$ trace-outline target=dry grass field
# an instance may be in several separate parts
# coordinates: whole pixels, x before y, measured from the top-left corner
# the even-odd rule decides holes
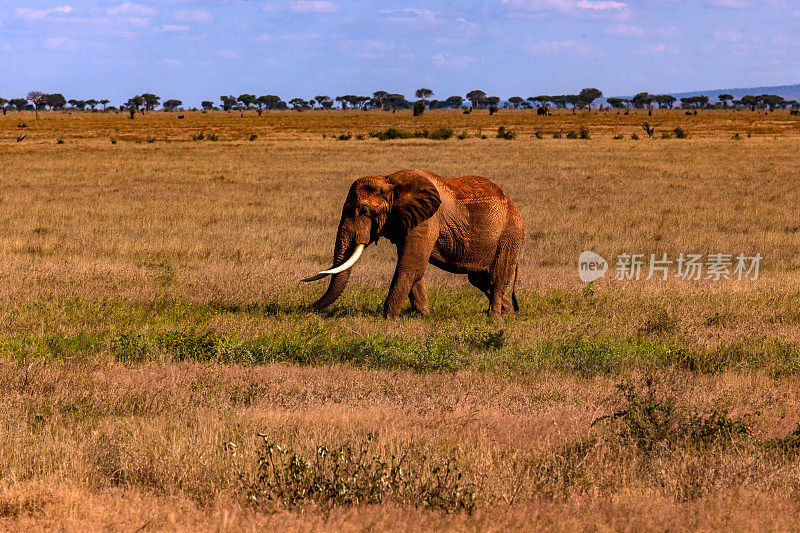
[[[800,525],[800,232],[800,118],[787,112],[657,111],[553,114],[501,110],[499,114],[436,111],[414,118],[407,112],[198,113],[150,113],[134,119],[114,113],[7,113],[0,122],[0,530],[352,530],[797,529]],[[382,305],[394,267],[394,248],[384,241],[366,251],[340,301],[319,314],[304,308],[324,291],[325,282],[301,284],[298,280],[330,264],[334,235],[347,187],[358,176],[419,167],[447,177],[478,173],[500,184],[524,215],[527,232],[517,291],[522,311],[494,322],[485,316],[487,301],[464,278],[429,268],[430,316],[383,320]],[[756,281],[613,280],[613,264],[607,277],[588,286],[578,279],[577,259],[584,249],[612,259],[623,253],[763,255]],[[408,133],[444,127],[467,138],[378,140],[368,134],[394,127]],[[495,138],[500,125],[519,134],[512,140]],[[640,126],[645,120],[657,128],[651,139]],[[566,138],[585,127],[590,139]],[[690,138],[674,138],[679,125]]]

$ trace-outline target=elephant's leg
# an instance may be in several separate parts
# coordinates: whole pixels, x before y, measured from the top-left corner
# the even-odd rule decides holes
[[[483,292],[489,300],[491,305],[492,298],[490,289],[491,287],[491,280],[488,271],[484,271],[482,272],[474,272],[468,274],[468,279],[471,284]],[[502,312],[509,312],[513,310],[513,306],[511,301],[507,297],[503,296],[502,305]]]
[[[491,281],[490,288],[490,305],[489,314],[494,315],[498,315],[505,311],[509,311],[513,310],[513,306],[504,304],[508,300],[505,296],[505,292],[512,279],[518,259],[519,251],[519,243],[514,239],[509,236],[502,236],[498,246],[498,253],[494,263],[490,269],[489,276]]]
[[[429,315],[429,310],[427,302],[427,295],[425,285],[425,280],[423,275],[412,287],[409,296],[412,309],[417,312],[423,315]]]
[[[410,233],[402,244],[398,246],[398,261],[396,269],[384,307],[384,316],[394,318],[399,315],[406,298],[412,299],[411,292],[413,287],[423,278],[437,235],[435,227],[426,223],[422,223]],[[422,286],[424,295],[424,281]]]

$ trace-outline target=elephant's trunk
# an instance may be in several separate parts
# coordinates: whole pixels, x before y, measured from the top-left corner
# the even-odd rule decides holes
[[[353,252],[353,238],[355,233],[346,220],[343,220],[338,229],[334,251],[333,268],[343,264],[347,258],[351,256]],[[351,268],[342,272],[332,275],[328,288],[322,297],[310,306],[315,310],[322,309],[330,305],[338,299],[344,290],[350,277]]]

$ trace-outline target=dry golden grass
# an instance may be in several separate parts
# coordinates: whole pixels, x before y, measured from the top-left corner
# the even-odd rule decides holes
[[[703,112],[694,117],[678,112],[537,115],[503,111],[496,115],[436,111],[415,119],[408,113],[311,112],[254,114],[152,113],[131,121],[121,114],[10,114],[0,117],[0,385],[0,529],[172,529],[237,531],[254,527],[304,530],[601,528],[618,529],[793,529],[798,527],[798,453],[775,453],[763,443],[791,432],[800,418],[800,324],[798,182],[800,120],[785,113]],[[485,300],[460,277],[429,270],[432,315],[385,322],[378,312],[394,267],[393,249],[385,242],[366,251],[341,302],[328,314],[314,315],[301,309],[323,289],[296,281],[328,264],[344,193],[355,177],[411,167],[448,175],[481,174],[501,184],[526,219],[527,235],[518,287],[523,312],[500,323],[484,319]],[[299,450],[376,435],[375,450],[396,451],[415,441],[439,458],[451,457],[481,483],[479,504],[473,516],[395,504],[296,511],[247,506],[223,442],[236,442],[251,465],[258,431]],[[655,375],[660,393],[687,411],[727,411],[732,418],[753,414],[753,434],[732,443],[684,444],[647,453],[594,419],[615,409],[616,382]],[[762,253],[761,279],[755,282],[600,282],[588,292],[576,275],[577,255],[587,248],[613,259],[618,253]],[[183,363],[164,338],[184,332],[214,332],[216,356],[265,343],[276,360],[297,361],[298,353],[361,349],[369,357],[341,365],[265,364]],[[356,140],[356,136],[392,127],[408,130],[445,127],[472,135],[467,140]],[[445,365],[396,364],[385,358],[404,349],[445,358]],[[585,126],[592,132],[589,140],[554,139],[551,134]],[[654,139],[630,140],[645,119],[658,126]],[[690,133],[690,139],[660,139],[660,133],[680,125]],[[500,125],[521,132],[513,142],[493,138]],[[190,140],[201,131],[218,134],[219,141]],[[140,347],[154,363],[135,363]],[[346,143],[330,136],[351,132],[355,137]],[[121,338],[142,343],[122,351]]]

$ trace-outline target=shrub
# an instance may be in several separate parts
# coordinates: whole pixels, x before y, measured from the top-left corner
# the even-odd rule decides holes
[[[614,413],[594,419],[592,425],[602,421],[611,422],[618,438],[624,442],[627,441],[647,451],[659,446],[672,447],[681,444],[704,445],[715,443],[727,444],[738,437],[751,435],[751,424],[745,419],[729,418],[726,413],[713,410],[708,416],[697,412],[685,413],[676,408],[672,399],[657,398],[652,378],[646,378],[647,392],[643,395],[639,393],[634,385],[623,383],[616,385],[624,399],[623,405]]]
[[[59,138],[56,140],[56,144],[64,144],[65,141],[63,139]]]
[[[671,134],[668,132],[662,132],[661,137],[663,139],[672,139],[672,134]]]
[[[413,109],[413,116],[418,116],[422,115],[425,109],[425,105],[423,101],[419,101],[414,104]]]
[[[678,323],[677,318],[670,315],[667,311],[662,309],[653,314],[645,320],[644,324],[637,330],[641,334],[664,334],[674,332]]]
[[[441,127],[434,130],[428,134],[427,138],[434,140],[446,140],[452,138],[454,134],[453,130],[445,127]]]
[[[624,139],[624,136],[622,134],[618,134],[611,138],[614,140],[620,140]]]
[[[256,134],[251,134],[248,139],[250,142],[254,141],[258,139],[258,135]]]
[[[357,134],[356,137],[357,140],[365,140],[365,136],[362,134]]]
[[[579,130],[579,138],[582,139],[590,139],[590,133],[589,129],[585,126],[581,126]]]
[[[391,500],[401,504],[447,511],[464,511],[471,513],[476,507],[478,485],[467,481],[454,456],[437,463],[411,444],[402,454],[391,454],[388,449],[376,450],[372,444],[374,437],[371,433],[360,443],[346,443],[338,446],[318,445],[311,457],[272,442],[267,434],[259,434],[263,441],[257,451],[258,458],[253,472],[242,471],[236,445],[228,442],[225,447],[231,455],[237,477],[248,502],[254,505],[292,508],[305,504],[312,503],[327,509],[338,506],[379,504]]]
[[[204,132],[201,132],[201,133],[194,135],[190,136],[193,141],[201,141],[205,139],[205,135]]]
[[[352,137],[353,136],[349,133],[345,133],[347,134],[341,134],[336,137],[337,140],[342,141],[347,141],[351,139]]]
[[[538,130],[534,132],[534,135],[536,139],[541,139],[543,138],[543,134]]]
[[[631,134],[631,139],[634,140],[638,140],[639,138],[639,137],[635,132]]]
[[[742,140],[742,137],[738,132],[734,134],[731,139],[734,140]]]
[[[682,127],[678,126],[672,131],[677,139],[685,139],[689,137],[689,134]]]
[[[559,131],[555,132],[552,137],[555,139],[559,139],[563,137],[563,133],[560,129]]]
[[[156,141],[156,137],[148,137],[150,136],[146,137],[146,142],[149,143],[154,143]]]
[[[469,136],[467,132],[465,131],[463,131],[457,135],[457,138],[461,140],[467,139]]]
[[[504,126],[500,126],[497,133],[496,137],[502,139],[508,140],[512,140],[517,137],[517,132],[511,130],[507,130]]]
[[[113,145],[117,144],[117,140],[113,138],[110,139],[110,140]]]
[[[573,130],[571,130],[566,134],[566,138],[569,139],[578,139],[579,137],[579,133]]]

